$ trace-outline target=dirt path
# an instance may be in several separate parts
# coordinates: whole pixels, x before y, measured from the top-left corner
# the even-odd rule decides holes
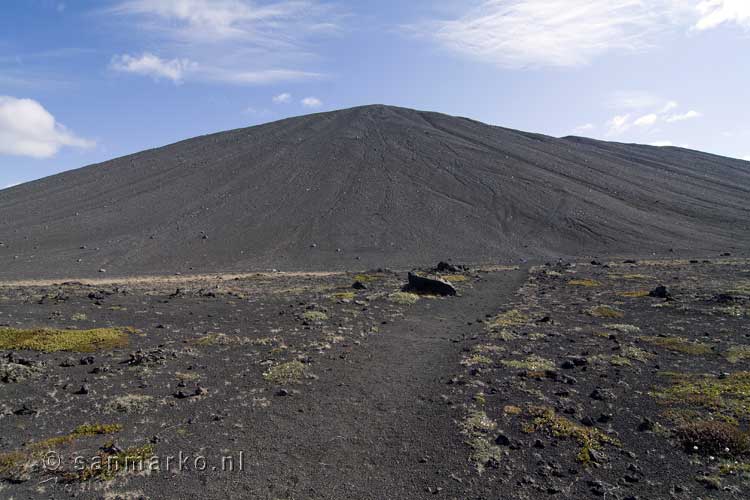
[[[488,314],[494,314],[506,304],[526,277],[526,270],[487,274],[486,280],[457,298],[442,300],[423,300],[413,307],[408,317],[391,325],[384,325],[381,334],[369,342],[365,349],[359,349],[331,372],[323,374],[315,393],[320,399],[309,402],[306,409],[295,412],[288,408],[274,416],[280,419],[277,450],[289,450],[289,454],[267,457],[272,461],[270,469],[295,478],[294,498],[346,498],[367,499],[431,497],[438,490],[444,498],[463,498],[476,478],[467,461],[467,450],[454,422],[457,413],[444,395],[448,393],[447,380],[456,370],[464,347],[476,325],[468,324]]]

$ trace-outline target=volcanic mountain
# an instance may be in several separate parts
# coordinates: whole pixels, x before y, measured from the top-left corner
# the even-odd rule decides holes
[[[464,118],[384,106],[369,106],[306,116],[196,138],[35,181],[0,192],[0,278],[91,276],[103,269],[113,275],[234,271],[360,269],[385,266],[403,268],[449,259],[464,263],[510,262],[519,259],[627,255],[713,255],[717,252],[743,252],[750,247],[750,163],[679,148],[610,143],[577,137],[556,138],[487,125]]]

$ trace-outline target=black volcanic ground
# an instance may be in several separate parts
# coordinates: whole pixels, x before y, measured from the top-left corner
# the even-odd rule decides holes
[[[690,150],[610,143],[578,138],[555,138],[490,126],[463,118],[383,106],[370,106],[302,117],[196,138],[0,191],[0,278],[90,276],[102,269],[113,275],[270,269],[295,270],[364,269],[377,266],[410,267],[449,258],[475,263],[568,256],[623,255],[709,254],[727,251],[738,255],[750,242],[750,164]]]

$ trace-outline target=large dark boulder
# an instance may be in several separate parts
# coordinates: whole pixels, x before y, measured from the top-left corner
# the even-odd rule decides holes
[[[455,296],[457,292],[453,285],[446,281],[436,277],[427,277],[418,275],[413,273],[409,273],[408,278],[408,283],[405,288],[405,290],[417,293],[430,294],[446,296]]]

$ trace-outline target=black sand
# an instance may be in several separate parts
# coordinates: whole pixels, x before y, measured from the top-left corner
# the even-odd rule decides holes
[[[314,115],[196,138],[0,191],[0,278],[59,278],[97,275],[101,269],[114,276],[269,269],[292,270],[363,269],[384,266],[403,268],[449,259],[477,263],[570,256],[613,255],[704,255],[719,252],[743,253],[750,242],[750,170],[749,163],[684,149],[610,143],[578,138],[555,138],[485,125],[468,119],[384,106],[371,106]]]

